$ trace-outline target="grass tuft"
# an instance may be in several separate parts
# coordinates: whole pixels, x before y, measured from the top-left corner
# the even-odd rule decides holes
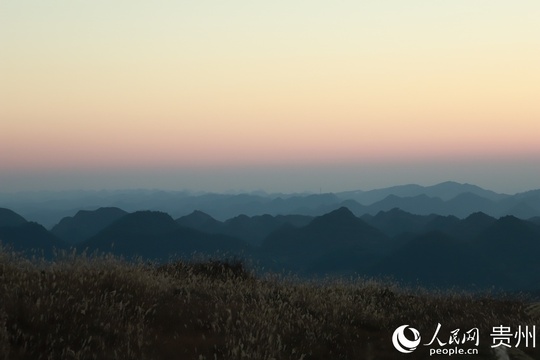
[[[400,325],[409,324],[424,334],[433,334],[438,322],[443,325],[442,338],[458,327],[464,331],[477,326],[483,335],[479,358],[493,359],[495,355],[490,348],[489,334],[494,326],[535,325],[538,320],[538,308],[516,298],[502,299],[486,296],[405,289],[391,283],[365,279],[346,281],[333,280],[312,282],[274,277],[257,277],[239,261],[209,260],[201,263],[177,262],[161,266],[142,263],[129,263],[110,256],[93,257],[75,254],[62,254],[53,262],[29,261],[2,250],[0,254],[0,359],[344,359],[394,359],[398,354],[390,341],[393,330]],[[538,350],[522,348],[519,353],[530,358],[539,358]],[[428,359],[428,355],[420,349],[408,359]]]

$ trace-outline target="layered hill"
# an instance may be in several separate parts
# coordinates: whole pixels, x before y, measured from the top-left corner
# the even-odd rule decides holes
[[[342,207],[348,207],[357,217],[366,214],[375,215],[381,211],[387,211],[396,208],[418,215],[453,215],[462,219],[475,212],[481,212],[496,218],[509,215],[524,219],[540,216],[540,190],[533,190],[512,195],[496,193],[470,184],[462,184],[450,181],[430,186],[422,186],[413,184],[366,191],[358,190],[334,193],[308,194],[269,194],[260,192],[233,194],[197,193],[153,190],[84,191],[78,192],[0,194],[0,207],[12,209],[29,220],[38,222],[50,229],[64,217],[71,216],[79,209],[95,209],[101,207],[117,207],[129,212],[145,209],[166,212],[175,218],[186,216],[196,210],[203,212],[222,222],[242,214],[250,217],[267,214],[273,216],[295,214],[311,216],[319,216]]]
[[[263,215],[255,216],[240,215],[222,222],[201,211],[193,211],[195,212],[175,220],[180,225],[193,228],[205,232],[214,234],[219,233],[227,235],[241,239],[254,246],[260,246],[265,238],[274,231],[286,225],[290,225],[295,227],[306,226],[314,217],[299,215],[282,215],[272,216],[267,214]]]
[[[72,217],[65,217],[56,225],[50,230],[54,235],[68,243],[75,244],[80,243],[90,238],[98,233],[106,227],[127,214],[127,212],[118,208],[112,207],[110,208],[100,208],[94,211],[86,210],[80,210]]]
[[[535,218],[529,221],[510,216],[495,218],[479,211],[464,218],[448,215],[419,215],[409,213],[397,208],[359,217],[347,208],[342,207],[320,216],[272,215],[251,216],[239,215],[225,221],[220,221],[199,210],[175,220],[167,213],[155,211],[141,211],[127,213],[119,209],[100,209],[93,211],[83,211],[63,220],[52,232],[37,223],[28,222],[15,212],[5,209],[0,210],[0,240],[3,245],[28,253],[42,253],[50,258],[56,249],[65,249],[76,246],[79,251],[110,253],[130,259],[135,258],[163,262],[175,257],[190,258],[195,254],[208,257],[234,257],[253,260],[264,271],[290,272],[308,277],[360,275],[378,277],[390,277],[405,284],[444,288],[455,287],[470,289],[522,290],[533,291],[540,289],[540,264],[537,260],[540,249],[540,226]],[[54,234],[64,228],[65,243]]]
[[[124,216],[89,239],[79,245],[79,249],[86,249],[91,251],[108,252],[130,258],[140,257],[144,259],[163,261],[176,257],[190,257],[197,253],[202,255],[221,254],[241,254],[249,249],[244,241],[225,235],[204,233],[200,231],[178,225],[168,214],[162,212],[148,211],[139,211]]]
[[[51,258],[56,250],[67,248],[66,244],[51,233],[41,225],[34,222],[28,222],[20,215],[8,209],[0,209],[0,243],[3,247],[32,256],[43,256],[46,258]]]
[[[27,222],[25,218],[20,215],[9,209],[4,208],[0,208],[0,227],[18,226],[23,224]]]
[[[270,234],[264,241],[261,247],[262,253],[271,258],[277,266],[284,263],[293,270],[302,272],[317,273],[322,271],[331,273],[356,271],[367,266],[389,246],[388,238],[380,231],[358,218],[348,208],[341,208],[312,220],[308,225],[298,228],[291,226],[286,226]]]

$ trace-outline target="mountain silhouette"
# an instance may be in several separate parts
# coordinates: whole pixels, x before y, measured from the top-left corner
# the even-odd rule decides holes
[[[458,217],[451,215],[446,216],[438,215],[434,215],[430,220],[425,226],[422,232],[427,232],[436,231],[444,233],[451,236],[453,235],[453,231],[458,225],[459,227],[460,220]]]
[[[27,222],[25,218],[20,215],[9,209],[4,208],[0,208],[0,227],[11,226],[18,226],[23,224]]]
[[[481,212],[477,212],[470,215],[466,218],[462,220],[452,229],[446,229],[447,232],[455,238],[461,239],[467,241],[473,239],[479,235],[494,223],[496,219]]]
[[[351,212],[357,216],[361,216],[369,212],[369,208],[366,206],[361,204],[355,200],[350,199],[346,200],[345,200],[340,203],[338,208],[340,207],[344,207],[348,208]]]
[[[176,220],[178,224],[205,232],[214,234],[218,233],[241,239],[250,245],[259,246],[266,237],[272,232],[284,225],[289,224],[296,227],[303,226],[309,223],[313,217],[302,215],[282,215],[272,216],[268,214],[250,217],[246,215],[240,215],[222,222],[216,220],[209,215],[200,211],[196,211],[191,214],[180,218]]]
[[[509,195],[501,194],[488,190],[486,190],[476,185],[465,183],[460,183],[452,181],[447,181],[435,185],[426,187],[422,193],[432,197],[438,197],[446,201],[450,200],[464,193],[468,193],[471,194],[494,201],[506,198]]]
[[[16,226],[6,226],[0,227],[0,243],[17,252],[20,252],[26,255],[44,256],[45,258],[49,259],[53,256],[55,249],[66,249],[67,245],[62,241],[56,237],[41,225],[34,222],[26,222]]]
[[[237,215],[222,221],[201,210],[192,212],[175,220],[167,213],[156,211],[139,211],[128,213],[117,208],[102,208],[91,211],[84,210],[62,220],[50,232],[37,223],[29,222],[12,210],[0,208],[0,240],[3,244],[27,255],[43,253],[47,258],[51,258],[55,250],[69,247],[60,237],[79,250],[87,249],[92,252],[110,252],[128,259],[139,258],[163,262],[175,257],[191,258],[194,253],[203,256],[237,256],[243,259],[253,259],[266,271],[290,271],[302,276],[349,275],[390,276],[407,284],[446,288],[455,286],[470,289],[522,290],[533,291],[540,289],[540,264],[536,259],[540,251],[540,221],[536,218],[525,220],[512,216],[493,217],[484,212],[474,212],[464,218],[452,215],[430,214],[419,215],[397,208],[370,213],[382,204],[376,203],[364,208],[368,211],[358,218],[348,207],[340,207],[315,217],[304,215]],[[403,198],[392,195],[383,200],[386,207],[396,203],[409,206],[436,204],[442,213],[456,203],[463,209],[468,200],[483,205],[493,201],[472,193],[464,193],[446,201],[425,195]],[[535,207],[533,200],[540,192],[532,192],[495,201],[499,209],[509,206],[518,206],[522,203]],[[354,200],[342,201],[338,204],[320,203],[320,195],[308,198],[304,203],[316,206],[308,211],[319,211],[346,203],[363,207]],[[275,209],[285,204],[288,209],[295,204],[290,200],[301,195],[276,200]],[[250,195],[228,197],[240,204],[255,198]],[[321,195],[325,201],[332,201],[332,196]],[[213,195],[208,195],[205,201],[216,199]],[[167,192],[155,195],[162,199]],[[266,199],[266,205],[274,201]]]
[[[418,233],[423,231],[427,223],[435,217],[435,215],[424,216],[422,215],[415,215],[404,211],[398,208],[394,208],[388,211],[379,211],[376,216],[366,215],[361,217],[366,222],[380,230],[388,236],[392,237],[404,233]]]
[[[540,289],[540,264],[537,259],[540,253],[540,227],[533,223],[519,219],[513,216],[505,216],[497,220],[474,239],[473,245],[480,257],[481,262],[495,264],[499,272],[503,274],[501,281],[502,285],[507,288],[518,289]]]
[[[74,214],[74,209],[94,209],[98,207],[117,207],[129,212],[145,209],[164,211],[177,218],[198,210],[203,212],[222,222],[243,213],[250,217],[266,214],[274,216],[292,214],[319,216],[343,206],[347,207],[357,216],[368,214],[375,215],[380,211],[388,211],[396,207],[408,212],[419,215],[452,215],[463,218],[474,212],[480,211],[494,217],[513,215],[523,219],[540,216],[540,190],[533,190],[512,195],[500,194],[469,184],[462,184],[450,181],[430,186],[423,186],[411,184],[366,191],[358,190],[325,194],[268,194],[263,192],[238,194],[193,193],[182,191],[135,190],[89,191],[37,192],[22,194],[0,194],[0,206],[14,210],[28,220],[38,222],[50,229],[63,218]]]
[[[79,246],[82,249],[94,250],[104,252],[110,252],[130,258],[137,257],[153,260],[164,261],[173,257],[189,257],[196,253],[209,255],[214,254],[239,253],[249,249],[243,241],[225,235],[204,233],[197,230],[180,226],[167,213],[152,211],[139,211],[124,216]]]
[[[521,201],[504,211],[505,214],[510,214],[517,217],[524,219],[528,218],[537,214],[540,212],[540,207],[538,207],[537,203],[532,203],[529,201]]]
[[[224,223],[215,219],[211,216],[199,210],[195,210],[190,214],[176,219],[177,224],[182,226],[191,228],[210,233],[216,233],[225,231]]]
[[[225,221],[226,230],[225,234],[243,239],[244,240],[253,245],[261,245],[263,241],[269,234],[287,224],[296,227],[306,226],[313,218],[309,216],[301,215],[283,215],[273,216],[266,214],[257,216],[249,217],[245,215],[241,215]]]
[[[335,209],[341,200],[334,194],[328,193],[324,193],[322,194],[312,194],[285,196],[281,195],[273,199],[258,213],[240,212],[243,214],[249,215],[271,214],[269,215],[292,214],[297,214],[311,216],[316,216],[324,214],[330,209]]]
[[[94,211],[84,210],[78,211],[75,216],[63,218],[60,222],[51,229],[51,231],[54,235],[68,243],[75,244],[82,242],[97,234],[106,227],[127,214],[128,213],[118,208],[111,207],[109,208],[100,208]]]
[[[412,197],[400,197],[393,195],[389,195],[384,199],[369,206],[370,213],[376,213],[394,208],[398,208],[410,213],[421,215],[440,214],[444,206],[444,202],[439,198],[430,197],[424,194],[423,194]]]
[[[446,216],[434,215],[430,221],[426,225],[423,232],[436,231],[441,232],[453,238],[462,242],[466,242],[472,240],[497,220],[481,212],[477,212],[468,216],[466,219],[460,219],[452,215]]]
[[[449,288],[457,287],[461,288],[482,290],[491,286],[492,282],[498,282],[498,273],[484,263],[479,263],[478,256],[472,248],[466,246],[445,234],[437,231],[432,231],[415,237],[403,247],[386,257],[370,269],[369,273],[374,276],[389,276],[403,283],[414,286],[418,285],[430,287]]]
[[[314,271],[312,262],[324,262],[327,269],[330,265],[326,260],[331,258],[340,259],[337,255],[345,253],[354,255],[347,263],[341,262],[331,263],[332,271],[344,270],[346,268],[366,266],[376,258],[388,243],[387,237],[381,232],[355,216],[349,209],[343,207],[324,215],[314,218],[308,225],[298,228],[290,226],[285,226],[269,235],[263,242],[261,249],[264,254],[269,255],[278,262],[299,271]],[[354,264],[349,263],[354,259]]]
[[[445,202],[463,193],[471,193],[493,201],[497,201],[505,198],[509,195],[495,193],[495,192],[483,189],[475,185],[469,184],[463,184],[451,181],[447,181],[431,186],[422,186],[415,184],[401,185],[367,191],[362,191],[358,190],[345,192],[341,192],[336,195],[343,199],[353,199],[365,205],[369,205],[382,200],[390,195],[394,195],[398,197],[414,197],[420,195],[425,195],[429,197],[439,198]]]
[[[536,216],[540,216],[540,190],[534,190],[516,194],[513,196],[503,199],[497,205],[499,215],[512,215],[524,219],[530,218]]]
[[[469,192],[464,192],[447,201],[444,205],[444,214],[450,214],[462,218],[467,216],[475,212],[485,212],[489,211],[494,208],[494,202],[479,195]]]

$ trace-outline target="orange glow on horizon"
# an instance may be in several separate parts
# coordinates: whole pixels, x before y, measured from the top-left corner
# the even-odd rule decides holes
[[[469,159],[540,158],[540,66],[540,4],[530,1],[514,4],[498,1],[430,3],[389,0],[384,5],[346,0],[337,4],[275,1],[271,4],[187,4],[135,2],[121,6],[102,1],[61,6],[55,2],[47,5],[33,0],[33,11],[16,0],[7,0],[0,7],[0,37],[5,47],[0,62],[0,171],[13,172],[24,169],[117,168],[259,166],[375,163],[380,162],[465,161]]]

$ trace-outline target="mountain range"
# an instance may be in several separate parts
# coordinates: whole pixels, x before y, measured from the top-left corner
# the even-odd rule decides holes
[[[464,218],[448,215],[418,215],[396,208],[358,217],[349,208],[341,207],[319,216],[293,215],[238,215],[223,222],[200,210],[175,219],[165,212],[155,211],[142,211],[128,212],[118,208],[101,208],[92,211],[84,210],[63,219],[49,231],[38,223],[26,221],[24,217],[8,209],[0,209],[0,241],[6,246],[27,254],[40,254],[52,259],[55,250],[75,248],[79,251],[110,253],[127,258],[163,262],[176,258],[190,258],[195,254],[207,257],[223,256],[244,259],[254,263],[261,271],[290,272],[301,276],[312,277],[361,275],[365,276],[391,278],[407,285],[446,288],[455,287],[476,290],[494,289],[536,291],[540,289],[540,264],[537,260],[540,249],[540,225],[537,218],[525,220],[509,215],[497,218],[478,211]]]
[[[496,218],[507,215],[512,215],[522,219],[540,217],[540,190],[533,190],[512,195],[496,193],[470,184],[462,184],[450,181],[431,186],[405,185],[367,191],[360,190],[323,194],[268,194],[261,192],[234,194],[195,193],[182,191],[142,190],[49,192],[17,193],[0,193],[0,207],[12,209],[25,218],[39,223],[51,230],[63,217],[74,216],[79,210],[95,210],[102,207],[116,207],[128,212],[140,210],[150,210],[166,212],[174,218],[185,216],[196,210],[203,212],[222,222],[242,214],[247,216],[264,215],[285,215],[294,214],[308,216],[319,216],[345,206],[357,216],[371,215],[397,208],[416,215],[452,215],[460,218],[464,218],[475,212],[481,212]]]

